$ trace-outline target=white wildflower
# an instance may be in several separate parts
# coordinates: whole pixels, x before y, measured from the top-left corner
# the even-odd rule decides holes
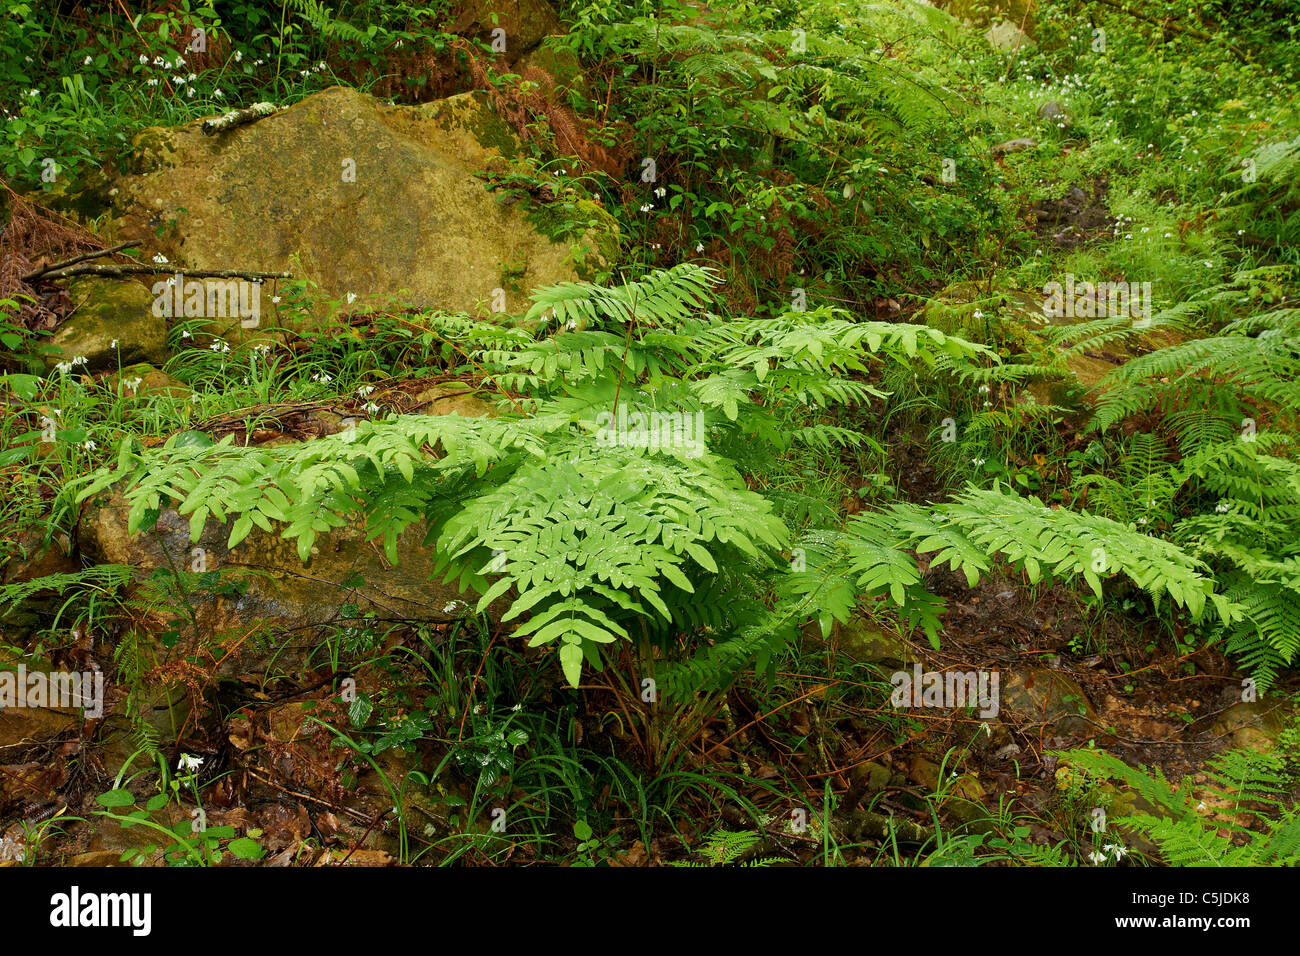
[[[185,753],[182,753],[179,758],[177,770],[183,773],[195,772],[205,763],[204,758],[199,757]]]

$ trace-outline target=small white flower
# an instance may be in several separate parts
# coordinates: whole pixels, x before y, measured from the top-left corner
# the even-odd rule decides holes
[[[704,247],[703,243],[697,243],[695,250],[696,253],[701,253],[704,251]]]
[[[348,292],[345,297],[348,304],[351,304],[355,301],[357,297],[355,293]]]
[[[654,195],[657,197],[662,198],[666,196],[666,188],[662,187],[654,189]]]
[[[147,80],[147,85],[152,87],[158,85],[158,78],[151,78]]]
[[[138,62],[142,65],[147,65],[149,61],[147,56],[145,54],[141,54],[138,58]]]
[[[514,712],[518,712],[522,710],[522,704],[516,704],[510,709]]]
[[[367,385],[356,388],[356,394],[360,397],[367,397],[375,390],[374,386]]]
[[[184,753],[182,753],[178,760],[178,771],[185,773],[192,772],[196,772],[205,762],[203,758]]]
[[[986,463],[986,460],[981,458],[971,458],[972,463],[978,467]]]
[[[224,92],[219,88],[215,88],[212,95],[216,98],[224,98]]]
[[[1102,852],[1093,851],[1088,855],[1088,859],[1093,863],[1099,865],[1106,862],[1106,857]]]
[[[974,313],[974,318],[978,320],[983,318],[984,316],[983,312],[977,309]],[[987,391],[987,386],[984,386],[982,390]]]
[[[1128,850],[1126,847],[1118,844],[1111,844],[1104,847],[1105,851],[1112,854],[1115,860],[1120,860],[1127,854]]]
[[[370,402],[363,406],[363,410],[370,414],[374,414],[380,411],[380,407],[376,403]]]
[[[124,381],[123,384],[133,392],[135,392],[143,381],[142,377],[137,377]]]
[[[648,212],[653,210],[653,204],[644,204],[640,206],[640,212]]]
[[[153,261],[158,264],[167,264],[168,260],[165,256],[160,253],[153,255]]]
[[[88,440],[82,443],[82,448],[87,451],[94,451],[97,447],[96,443],[92,440]]]
[[[324,72],[327,68],[327,64],[323,61],[318,63],[316,70]]]
[[[236,62],[241,62],[243,58],[242,50],[235,50],[233,57]]]
[[[161,57],[155,57],[153,61],[153,65],[157,67],[168,67],[167,62]]]
[[[83,65],[88,66],[93,63],[93,56],[87,55],[83,61]]]
[[[273,304],[278,304],[281,300],[281,296],[273,296],[271,300]]]
[[[1218,504],[1215,509],[1217,513],[1227,513],[1230,509],[1229,504],[1225,501]]]
[[[181,335],[182,339],[188,339],[192,337],[191,333],[187,330],[182,330]]]
[[[188,77],[188,81],[192,83],[197,79],[197,74],[191,73]]]
[[[111,341],[110,348],[115,350],[119,348],[119,340],[115,338]]]

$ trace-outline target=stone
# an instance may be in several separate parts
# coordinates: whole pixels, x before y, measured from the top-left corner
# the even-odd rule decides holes
[[[853,619],[842,625],[837,623],[832,633],[832,642],[835,647],[853,660],[868,663],[879,663],[895,666],[909,665],[919,660],[911,649],[899,636],[872,627],[859,619]]]
[[[995,158],[1010,153],[1018,152],[1027,149],[1035,148],[1039,145],[1037,141],[1031,138],[1017,138],[996,144],[990,149]]]
[[[488,402],[481,398],[472,390],[459,383],[435,385],[420,391],[412,397],[412,404],[407,412],[419,414],[437,415],[450,414],[466,417],[490,417],[496,415],[496,409]]]
[[[1037,45],[1030,36],[1018,26],[1010,20],[1004,20],[991,27],[985,32],[984,37],[989,44],[995,49],[1004,52],[1012,53],[1018,50],[1027,51],[1034,49]]]
[[[516,67],[517,72],[523,75],[527,69],[534,68],[546,73],[554,82],[555,93],[560,94],[570,90],[586,97],[590,91],[579,58],[568,50],[558,48],[547,43],[543,43],[535,49],[521,57]]]
[[[399,565],[388,565],[378,544],[365,541],[365,528],[350,524],[319,536],[306,566],[299,560],[295,543],[255,527],[248,537],[233,549],[226,548],[230,527],[209,519],[197,543],[191,543],[187,520],[170,507],[162,511],[153,529],[133,535],[127,533],[129,505],[121,494],[113,490],[87,503],[77,529],[82,552],[90,561],[131,565],[145,577],[159,568],[192,570],[199,554],[206,570],[228,570],[247,581],[247,590],[240,596],[190,593],[200,636],[248,626],[257,621],[292,624],[306,642],[311,638],[302,631],[337,619],[342,605],[356,605],[361,615],[372,611],[380,621],[443,621],[462,617],[467,603],[453,585],[442,584],[440,575],[434,578],[432,549],[423,547],[423,529],[412,525],[398,541]],[[241,663],[232,655],[225,670],[238,674]]]
[[[493,169],[503,172],[520,162],[518,140],[481,93],[468,93],[420,106],[389,106],[351,88],[334,87],[313,95],[274,115],[211,137],[202,135],[199,120],[179,128],[149,128],[134,137],[129,173],[115,180],[110,231],[113,239],[134,241],[185,269],[247,269],[265,272],[287,271],[312,284],[337,307],[357,311],[398,297],[413,307],[487,314],[495,289],[506,290],[506,313],[524,313],[531,289],[578,278],[575,261],[599,264],[600,250],[612,248],[597,238],[555,242],[531,227],[522,204],[500,204],[476,174]],[[206,316],[209,331],[237,341],[268,327],[313,327],[328,317],[332,307],[323,302],[309,316],[290,306],[291,297],[271,302],[284,288],[278,280],[264,284],[256,328],[244,327],[240,316]]]
[[[136,363],[105,377],[103,384],[111,394],[132,397],[157,396],[184,399],[191,397],[193,393],[189,386],[147,363]]]
[[[1068,125],[1073,119],[1071,113],[1056,101],[1048,101],[1040,106],[1037,112],[1039,118],[1052,123]]]
[[[80,277],[71,281],[68,291],[75,309],[55,331],[48,344],[59,351],[44,357],[47,368],[83,356],[87,362],[72,371],[79,372],[115,369],[138,362],[163,363],[167,356],[167,330],[165,318],[153,314],[154,297],[146,287],[135,281]]]
[[[976,26],[988,26],[994,18],[1001,18],[1017,24],[1024,22],[1028,28],[1032,22],[1032,16],[1026,16],[1032,0],[942,0],[938,5],[953,17]]]
[[[562,25],[554,9],[544,0],[463,0],[459,5],[459,12],[450,32],[463,36],[473,37],[491,44],[495,28],[505,32],[505,56],[512,61],[537,47],[546,36],[561,32]]]
[[[0,546],[0,583],[5,585],[28,582],[43,577],[56,574],[73,573],[81,569],[81,565],[71,554],[71,545],[66,536],[59,535],[47,545],[44,532],[38,528],[9,529],[12,539]]]
[[[1276,750],[1277,738],[1291,723],[1292,711],[1284,700],[1257,700],[1249,702],[1237,702],[1216,717],[1209,731],[1218,738],[1228,738],[1228,749],[1250,749],[1262,752]]]
[[[1067,674],[1047,668],[1035,667],[1004,674],[1001,689],[1001,711],[1004,716],[1009,713],[1030,724],[1046,722],[1053,732],[1059,735],[1092,736],[1100,731],[1096,724],[1097,713],[1079,683]]]

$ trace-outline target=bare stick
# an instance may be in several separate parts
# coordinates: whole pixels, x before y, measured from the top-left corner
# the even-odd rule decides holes
[[[50,273],[80,262],[114,254],[134,244],[130,242],[124,242],[110,248],[84,253],[59,262],[47,265],[21,277],[23,282],[29,282]]]
[[[172,265],[147,265],[143,264],[121,265],[105,265],[81,264],[43,274],[41,278],[46,281],[53,281],[81,275],[92,275],[113,278],[135,275],[166,274],[180,272],[185,278],[242,278],[252,280],[279,279],[288,279],[293,274],[286,272],[262,272],[246,270],[188,270]]]

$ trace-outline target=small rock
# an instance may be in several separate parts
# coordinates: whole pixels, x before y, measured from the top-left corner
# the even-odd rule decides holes
[[[103,383],[112,394],[133,397],[159,396],[183,399],[192,396],[192,390],[182,382],[147,363],[136,363],[106,377]]]
[[[1003,714],[1010,712],[1020,719],[1032,724],[1046,722],[1054,733],[1085,736],[1097,733],[1095,709],[1076,680],[1067,674],[1047,668],[1037,667],[1011,673],[1002,683],[1001,698]]]
[[[843,625],[837,624],[832,636],[833,645],[854,660],[866,663],[881,663],[893,666],[908,665],[918,660],[908,645],[899,637],[871,627],[859,619],[855,619]]]
[[[1290,722],[1291,714],[1289,707],[1282,700],[1272,701],[1257,700],[1252,702],[1239,702],[1233,705],[1215,719],[1211,727],[1211,733],[1219,737],[1229,737],[1232,749],[1251,749],[1262,752],[1267,752],[1275,749],[1278,736],[1286,729]]]
[[[1055,101],[1048,101],[1038,108],[1037,114],[1039,118],[1052,123],[1064,123],[1068,125],[1073,119],[1072,115],[1059,103]]]
[[[994,49],[1004,52],[1027,51],[1036,48],[1036,43],[1020,27],[1008,20],[1004,20],[989,29],[984,35],[985,39]]]
[[[1039,145],[1037,141],[1031,138],[1017,138],[997,144],[992,147],[992,153],[995,158],[1003,155],[1029,149],[1035,148]]]

